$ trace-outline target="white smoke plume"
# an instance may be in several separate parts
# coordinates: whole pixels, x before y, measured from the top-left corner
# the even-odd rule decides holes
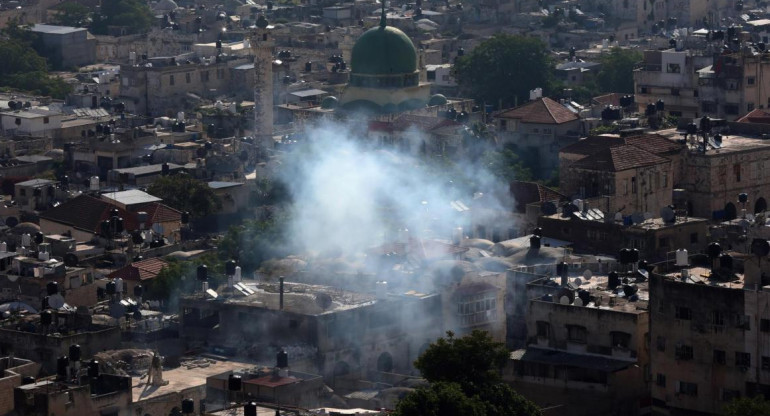
[[[417,131],[408,131],[409,149],[381,148],[374,138],[366,137],[366,126],[333,122],[324,122],[306,129],[306,141],[288,154],[280,179],[286,183],[293,198],[289,240],[298,250],[352,254],[397,238],[405,227],[412,238],[434,238],[450,240],[454,229],[461,226],[468,228],[472,221],[470,215],[478,220],[484,212],[510,212],[514,206],[508,191],[508,184],[497,179],[482,167],[460,161],[445,163],[430,157],[418,156],[426,139]],[[449,204],[457,199],[472,208],[472,212],[460,212]],[[505,230],[510,225],[500,224]]]

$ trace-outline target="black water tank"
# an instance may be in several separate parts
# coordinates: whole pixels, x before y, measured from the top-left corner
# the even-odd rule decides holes
[[[243,415],[246,416],[257,416],[257,404],[254,402],[250,402],[246,404],[245,403],[244,408]]]
[[[58,284],[57,282],[53,281],[49,282],[48,282],[46,286],[47,294],[50,296],[54,295],[59,293]]]
[[[719,257],[720,263],[720,267],[731,271],[733,270],[733,258],[730,254],[724,253]]]
[[[186,398],[182,400],[182,412],[185,414],[189,414],[194,413],[194,400],[190,398]]]
[[[629,250],[629,263],[637,263],[639,260],[640,255],[638,249],[634,248]]]
[[[233,259],[229,260],[225,263],[225,267],[226,275],[231,276],[235,275],[236,267],[236,263]]]
[[[228,378],[228,390],[231,391],[240,391],[242,387],[242,380],[240,375],[230,374]]]
[[[640,260],[638,263],[638,269],[641,270],[647,270],[647,269],[649,265],[647,261],[645,260]]]
[[[561,263],[557,263],[556,267],[557,271],[557,275],[561,276],[564,273],[568,273],[569,267],[567,263],[565,262],[559,262]]]
[[[738,201],[743,204],[745,204],[748,200],[748,194],[746,193],[740,193],[738,196]]]
[[[166,176],[168,175],[170,171],[170,165],[169,167],[168,163],[163,163],[161,168],[161,172],[162,176]]]
[[[717,258],[721,254],[722,250],[721,246],[717,243],[715,242],[711,242],[707,247],[706,251],[708,256],[713,260]]]
[[[134,286],[133,293],[134,291],[134,296],[138,297],[142,297],[143,293],[143,288],[141,284]]]
[[[41,309],[45,310],[50,308],[49,300],[49,296],[45,296],[42,301]]]
[[[44,239],[44,234],[41,232],[36,232],[34,238],[35,243],[39,245],[39,244],[43,243]]]
[[[62,356],[57,359],[57,375],[62,378],[67,378],[67,372],[69,365],[69,360],[67,356]]]
[[[113,281],[108,281],[106,285],[106,293],[109,295],[115,295],[116,293],[116,283]]]
[[[202,264],[197,267],[197,279],[200,281],[206,281],[207,279],[207,266]]]
[[[69,346],[69,360],[72,362],[76,362],[80,361],[81,357],[81,349],[80,345],[76,344],[73,344]]]
[[[22,378],[22,385],[26,385],[35,383],[35,378],[31,376],[26,376]]]
[[[626,297],[630,297],[636,293],[638,289],[636,285],[632,284],[627,284],[623,286],[623,291]]]
[[[608,288],[612,290],[613,290],[619,286],[620,284],[618,273],[613,271],[608,274]]]
[[[533,235],[530,239],[530,248],[533,249],[540,249],[541,245],[541,237],[537,236],[538,235]]]
[[[590,301],[590,293],[586,290],[579,290],[577,294],[583,303],[584,306],[588,305]]]
[[[285,350],[281,349],[276,355],[277,365],[278,368],[287,368],[288,366],[288,354]]]
[[[181,217],[181,223],[184,224],[188,224],[190,219],[190,213],[185,211],[186,212],[182,212]]]
[[[535,235],[541,237],[543,236],[542,232],[543,234],[542,228],[538,227],[533,230],[533,235]]]
[[[95,359],[92,359],[89,363],[87,373],[88,377],[93,378],[97,378],[99,375],[99,361]]]
[[[628,264],[632,261],[630,259],[631,253],[630,255],[630,250],[626,248],[622,248],[619,253],[619,262],[624,265]]]
[[[312,70],[312,62],[309,62],[309,61],[305,63],[305,72],[311,72]]]
[[[47,326],[51,325],[52,321],[52,314],[50,310],[44,310],[44,311],[40,313],[40,315],[41,325],[46,326]]]

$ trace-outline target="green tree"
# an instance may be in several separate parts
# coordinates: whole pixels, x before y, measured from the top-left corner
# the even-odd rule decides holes
[[[53,17],[52,23],[57,25],[79,27],[87,25],[90,21],[91,9],[81,4],[73,2],[69,2],[61,4],[55,8],[56,13]]]
[[[480,44],[469,53],[458,59],[454,68],[455,76],[464,93],[480,102],[496,105],[501,102],[504,107],[510,107],[517,103],[525,103],[528,99],[530,90],[539,87],[549,90],[551,83],[551,63],[545,44],[538,39],[502,34],[498,34]]]
[[[404,397],[398,404],[394,413],[398,416],[486,416],[484,403],[476,397],[469,397],[465,395],[459,384],[439,382],[426,387],[422,387]]]
[[[509,358],[509,353],[504,344],[493,340],[486,331],[476,330],[464,337],[457,339],[451,331],[429,346],[414,364],[431,384],[429,388],[422,388],[410,393],[400,401],[395,412],[396,416],[428,415],[481,414],[489,416],[541,416],[541,410],[533,403],[518,394],[508,385],[502,381],[501,371]],[[459,397],[461,392],[465,399]]]
[[[144,298],[150,300],[155,300],[174,303],[179,294],[190,292],[196,289],[199,284],[197,280],[197,267],[202,264],[208,266],[208,281],[211,288],[215,289],[225,281],[224,272],[224,265],[215,254],[210,254],[188,261],[182,261],[174,259],[168,260],[168,264],[162,268],[156,277],[146,284]]]
[[[185,174],[176,174],[161,177],[154,182],[148,189],[148,193],[162,199],[168,205],[176,209],[189,212],[192,216],[200,218],[214,213],[221,208],[221,200],[206,183],[191,177]]]
[[[623,93],[634,93],[633,71],[636,64],[641,61],[643,57],[641,52],[635,50],[616,48],[611,49],[609,54],[602,56],[600,61],[602,65],[600,70],[597,75],[596,80],[598,86],[601,92],[606,93],[612,92]]]
[[[32,36],[25,36],[30,32],[11,23],[4,33],[9,37],[0,41],[0,87],[6,89],[27,91],[34,94],[50,96],[62,99],[71,90],[71,86],[66,83],[61,79],[49,76],[45,59],[40,56],[33,47],[36,38]]]
[[[507,147],[500,150],[490,150],[484,153],[481,159],[483,164],[490,173],[507,182],[515,180],[524,181],[531,181],[533,178],[532,170],[523,163],[513,149]],[[531,161],[533,164],[536,159]]]
[[[93,22],[91,29],[92,33],[97,34],[104,35],[108,34],[110,26],[126,27],[129,34],[142,33],[147,31],[152,23],[153,16],[146,2],[139,0],[103,0],[99,13],[94,15]]]
[[[724,407],[721,413],[724,416],[765,416],[770,415],[770,402],[766,401],[763,396],[760,395],[753,398],[746,398],[746,397],[735,399]]]
[[[285,214],[281,214],[255,220],[248,220],[240,225],[230,227],[218,245],[219,258],[224,259],[237,259],[244,273],[249,273],[259,268],[263,261],[275,258],[280,258],[291,254],[286,237],[286,230],[288,218]]]

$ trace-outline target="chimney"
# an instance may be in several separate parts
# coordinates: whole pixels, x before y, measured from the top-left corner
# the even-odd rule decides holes
[[[279,306],[280,310],[283,310],[284,306],[284,277],[280,277],[279,280]]]

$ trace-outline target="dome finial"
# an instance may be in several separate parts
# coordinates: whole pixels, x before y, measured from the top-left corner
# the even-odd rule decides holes
[[[381,1],[382,9],[381,15],[380,26],[381,28],[385,28],[386,26],[386,17],[385,4],[385,0],[379,0]]]

